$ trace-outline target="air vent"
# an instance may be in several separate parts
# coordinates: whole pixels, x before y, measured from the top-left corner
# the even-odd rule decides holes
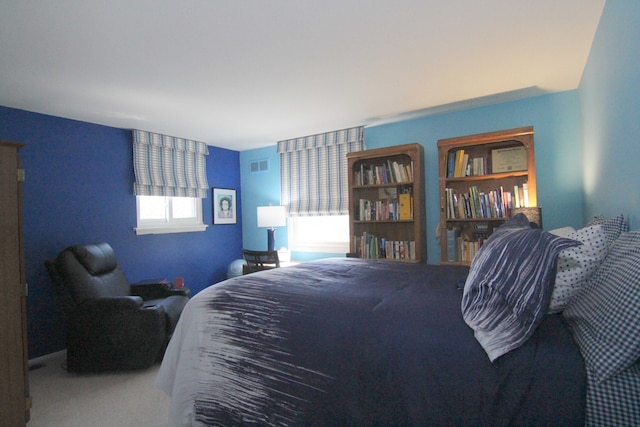
[[[268,171],[269,167],[269,165],[268,160],[258,160],[256,161],[252,161],[250,164],[250,172],[253,173],[257,173],[264,172]]]

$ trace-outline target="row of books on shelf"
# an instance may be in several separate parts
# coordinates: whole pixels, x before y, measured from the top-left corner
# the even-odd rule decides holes
[[[380,165],[361,163],[359,169],[354,171],[354,177],[355,185],[393,184],[394,183],[408,183],[413,182],[413,161],[405,163],[401,163],[397,161],[388,160]]]
[[[411,240],[388,240],[373,233],[365,232],[360,236],[354,236],[356,252],[360,258],[383,259],[393,259],[400,260],[404,259],[411,260],[416,260],[416,254],[415,241]]]
[[[447,159],[447,178],[453,178],[469,176],[480,176],[492,173],[523,171],[527,169],[527,153],[525,147],[521,146],[514,146],[491,150],[491,166],[489,166],[489,158],[486,156],[472,156],[463,149],[449,152]]]
[[[501,218],[508,217],[510,209],[528,207],[528,184],[524,183],[520,186],[514,186],[513,191],[507,190],[502,186],[496,189],[485,192],[478,189],[477,186],[470,186],[468,191],[459,193],[455,189],[449,188],[445,189],[447,219],[480,218]]]
[[[413,219],[413,199],[410,193],[400,193],[397,199],[369,200],[365,199],[359,199],[356,209],[356,213],[355,218],[361,221],[380,221],[409,220]]]
[[[471,239],[465,236],[462,236],[459,229],[455,228],[451,229],[447,229],[447,262],[471,262],[488,237],[488,230],[486,231],[474,232]]]
[[[447,178],[452,178],[468,176],[481,176],[489,173],[488,166],[488,157],[480,156],[471,158],[469,154],[465,152],[464,148],[459,150],[450,152],[449,151],[447,163]]]

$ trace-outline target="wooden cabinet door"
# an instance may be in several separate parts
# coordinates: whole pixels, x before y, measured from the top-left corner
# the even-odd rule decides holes
[[[25,425],[29,418],[30,400],[28,396],[25,301],[26,297],[22,242],[23,238],[22,227],[21,186],[20,167],[18,155],[19,145],[0,141],[0,346],[1,350],[0,359],[0,419],[3,424],[14,426]]]

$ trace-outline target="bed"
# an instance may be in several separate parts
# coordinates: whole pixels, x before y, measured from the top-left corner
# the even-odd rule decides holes
[[[613,378],[595,380],[580,340],[576,338],[577,313],[567,313],[567,295],[555,295],[554,281],[560,270],[561,255],[578,246],[577,239],[529,229],[523,225],[512,224],[496,235],[514,236],[529,233],[517,243],[535,246],[515,270],[510,262],[487,255],[469,268],[461,266],[414,264],[347,258],[332,258],[235,277],[205,289],[188,302],[166,352],[155,384],[171,397],[169,425],[344,425],[453,425],[460,426],[563,425],[631,425],[640,418],[636,407],[640,398],[637,373],[615,385],[616,379],[637,369],[637,363],[617,367]],[[516,281],[521,290],[501,297],[500,303],[509,306],[509,313],[493,322],[495,334],[482,322],[495,313],[495,276],[505,277],[511,289]],[[509,338],[500,329],[505,323],[518,325]],[[531,254],[540,250],[550,261],[550,267]],[[523,247],[508,246],[500,253],[523,253]],[[614,401],[623,389],[625,408],[621,410]],[[561,309],[549,310],[551,299],[565,305]],[[508,318],[516,312],[518,321]],[[479,303],[478,296],[490,297]],[[490,270],[494,274],[478,274]]]

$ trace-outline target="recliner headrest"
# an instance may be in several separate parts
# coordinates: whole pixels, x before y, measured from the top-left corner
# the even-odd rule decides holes
[[[108,273],[112,271],[116,268],[117,264],[114,252],[111,246],[107,243],[98,243],[94,244],[80,245],[68,248],[74,255],[79,262],[93,275],[100,275]]]

